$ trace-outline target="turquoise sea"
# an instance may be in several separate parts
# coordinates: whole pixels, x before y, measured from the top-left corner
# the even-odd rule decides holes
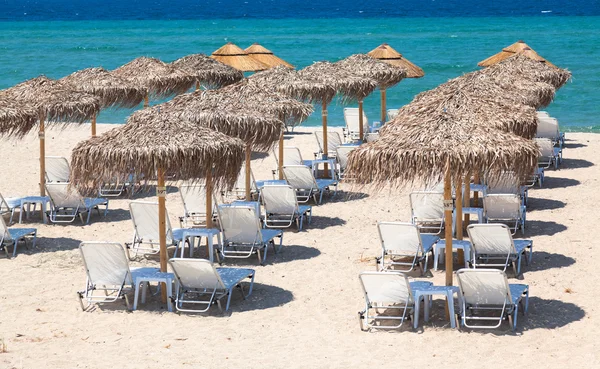
[[[191,53],[211,53],[229,40],[244,48],[257,41],[300,69],[319,60],[335,61],[355,53],[366,53],[385,41],[410,60],[424,69],[426,76],[420,79],[407,79],[388,91],[388,108],[399,107],[409,102],[414,95],[462,74],[477,69],[476,63],[520,39],[526,42],[541,55],[556,65],[570,70],[573,74],[572,82],[559,90],[554,101],[546,110],[558,119],[564,130],[600,132],[598,105],[600,88],[600,16],[559,16],[552,13],[544,13],[533,16],[438,17],[322,18],[296,18],[264,19],[246,18],[181,20],[52,20],[30,21],[26,19],[0,21],[0,88],[5,88],[41,74],[57,79],[79,69],[95,66],[113,69],[139,56],[150,56],[169,61]],[[108,110],[101,113],[98,122],[123,123],[130,110]],[[379,95],[377,91],[364,102],[369,120],[377,120],[379,115]],[[342,105],[336,103],[329,109],[330,125],[343,125]],[[320,125],[320,114],[315,113],[304,125]]]

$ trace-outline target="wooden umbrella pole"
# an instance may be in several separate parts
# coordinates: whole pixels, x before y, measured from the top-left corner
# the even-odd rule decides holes
[[[198,81],[196,81],[195,88],[196,91],[200,89],[200,82]]]
[[[166,191],[164,175],[164,170],[160,166],[157,170],[157,189],[158,205],[159,227],[160,261],[160,268],[161,272],[167,272],[167,258],[166,235],[166,207],[165,203]],[[161,290],[162,300],[165,304],[167,301],[166,286],[163,284]]]
[[[206,173],[206,178],[205,182],[206,184],[205,188],[206,192],[206,228],[208,229],[213,227],[212,218],[213,211],[212,213],[213,206],[212,202],[213,196],[212,170],[212,169],[209,169]]]
[[[39,120],[40,124],[39,129],[40,156],[40,196],[45,196],[45,130],[44,121],[45,117],[42,115],[40,115]]]
[[[465,188],[463,202],[463,206],[466,207],[470,207],[470,191],[471,193],[470,186],[470,173],[466,173],[468,174],[465,177]],[[470,214],[464,214],[464,221],[463,228],[466,229],[470,222]]]
[[[453,283],[453,270],[452,237],[452,215],[453,205],[452,200],[451,181],[450,166],[448,161],[446,169],[444,184],[444,202],[445,224],[445,252],[446,274],[446,285],[450,287]]]
[[[92,119],[91,126],[91,133],[92,137],[96,137],[96,115],[95,113]]]
[[[278,177],[279,181],[284,179],[283,173],[284,159],[284,135],[283,130],[280,135],[279,141],[278,152]]]
[[[251,201],[251,153],[252,153],[250,145],[246,145],[245,160],[245,189],[246,201]]]
[[[456,190],[456,214],[455,212],[456,218],[456,236],[457,240],[463,240],[463,217],[462,219],[463,214],[462,207],[463,209],[462,186],[462,177],[459,177],[455,186]],[[464,265],[464,250],[458,249],[457,253],[458,257],[458,261],[459,265]]]
[[[327,104],[323,101],[322,108],[322,118],[323,140],[323,158],[326,159],[328,158],[328,149],[327,126],[327,116],[328,118]],[[325,178],[329,178],[329,170],[328,165],[326,162],[324,165],[324,176]]]
[[[387,112],[386,111],[386,91],[385,89],[381,89],[381,123],[382,125],[385,123],[386,119]]]
[[[149,107],[149,98],[147,93],[144,98],[144,104],[143,106],[144,108]]]
[[[477,207],[479,206],[479,200],[478,202],[479,195],[478,191],[475,191],[473,196],[474,202],[474,206]],[[480,178],[479,173],[477,170],[474,174],[474,184],[479,184],[480,182]]]
[[[363,101],[359,99],[358,104],[359,126],[359,141],[362,143],[364,140],[364,131],[363,122],[364,124],[363,115]]]

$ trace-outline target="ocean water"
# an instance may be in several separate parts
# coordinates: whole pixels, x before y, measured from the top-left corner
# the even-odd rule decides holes
[[[546,0],[521,2],[506,6],[465,1],[425,2],[413,0],[401,3],[379,0],[368,2],[326,1],[321,4],[296,0],[248,1],[176,1],[172,3],[139,1],[55,1],[43,2],[29,1],[5,1],[0,4],[0,88],[5,88],[41,74],[57,79],[80,69],[95,66],[113,69],[141,55],[156,57],[168,62],[191,53],[211,53],[229,40],[244,48],[257,41],[300,69],[319,60],[336,61],[355,53],[366,53],[385,41],[424,70],[427,75],[419,79],[406,79],[388,91],[388,108],[399,107],[409,102],[416,94],[476,68],[478,62],[521,38],[541,55],[556,65],[571,70],[573,80],[558,91],[555,100],[546,110],[558,119],[564,130],[600,132],[598,104],[600,93],[600,7],[599,1],[563,2]],[[99,117],[99,122],[122,123],[133,110],[105,110]],[[379,91],[365,100],[365,110],[370,120],[379,120]],[[342,104],[336,101],[328,110],[330,125],[343,125]],[[316,112],[303,125],[320,126],[320,107],[315,107]]]

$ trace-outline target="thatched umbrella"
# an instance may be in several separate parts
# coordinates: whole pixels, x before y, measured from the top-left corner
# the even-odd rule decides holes
[[[243,72],[253,72],[265,70],[269,68],[268,66],[253,58],[241,48],[230,42],[229,42],[212,53],[211,58],[212,58],[222,63],[230,66]]]
[[[181,58],[174,61],[170,64],[192,75],[196,78],[196,90],[201,84],[212,88],[219,88],[242,80],[244,76],[242,72],[228,65],[222,63],[203,54],[193,54]]]
[[[385,125],[398,126],[394,132],[382,133],[377,141],[365,144],[356,149],[350,154],[346,170],[347,176],[361,184],[369,185],[379,188],[387,186],[399,187],[403,185],[415,183],[435,184],[444,179],[444,199],[446,232],[446,284],[452,285],[452,208],[451,185],[453,179],[456,183],[458,203],[462,179],[470,172],[486,170],[490,177],[498,176],[505,171],[513,171],[522,178],[531,173],[537,164],[538,148],[533,141],[489,127],[474,124],[467,121],[455,119],[452,115],[446,113],[431,119],[426,118],[405,123],[395,119]]]
[[[523,41],[521,39],[515,43],[509,46],[504,48],[498,53],[489,57],[486,59],[478,63],[478,66],[487,67],[497,63],[506,59],[516,54],[521,54],[533,60],[545,62],[547,65],[555,67],[550,62],[540,56]]]
[[[8,99],[17,103],[31,105],[36,109],[39,122],[40,160],[40,196],[45,196],[45,121],[52,122],[60,121],[81,123],[94,117],[100,109],[100,101],[96,96],[72,90],[67,85],[43,76],[39,76],[16,85],[0,92],[0,98]],[[19,128],[19,134],[23,134],[35,127],[29,124]]]
[[[131,121],[121,127],[113,129],[99,136],[80,142],[73,150],[71,158],[71,167],[72,185],[88,190],[92,190],[105,181],[115,177],[121,177],[132,173],[140,177],[151,178],[157,175],[157,192],[159,207],[160,261],[161,271],[165,272],[167,264],[165,203],[165,172],[173,173],[177,180],[196,180],[207,177],[207,181],[215,181],[223,186],[232,185],[235,181],[243,160],[243,142],[215,131],[192,124],[185,120],[162,114],[157,110],[153,110],[156,114],[146,114],[143,120]]]
[[[355,54],[335,63],[349,70],[353,73],[357,75],[375,80],[378,87],[382,92],[381,108],[383,118],[385,115],[385,91],[398,83],[407,76],[407,70],[402,68],[396,67],[365,54]],[[363,133],[363,100],[358,100],[359,112],[359,135],[362,141]]]
[[[252,58],[266,65],[270,68],[280,65],[282,65],[290,68],[294,68],[294,66],[280,58],[274,55],[274,53],[256,42],[249,47],[245,49],[245,52]]]
[[[498,76],[502,78],[507,75],[515,75],[530,81],[547,83],[551,85],[556,89],[561,88],[571,77],[571,73],[567,70],[551,66],[544,62],[537,61],[528,57],[521,53],[517,53],[491,66],[480,71],[481,75]]]
[[[70,85],[72,89],[95,95],[99,97],[103,108],[110,107],[117,107],[132,108],[140,104],[148,93],[146,88],[119,77],[116,75],[100,67],[81,70],[73,73],[59,80],[59,82]],[[96,136],[96,115],[92,119],[91,132],[92,136]]]
[[[120,67],[112,71],[112,73],[133,83],[147,88],[149,95],[155,98],[161,98],[177,94],[183,93],[190,89],[194,84],[196,77],[174,66],[163,62],[155,58],[143,57],[139,57]],[[144,107],[148,106],[148,95],[144,101]]]
[[[407,74],[405,78],[420,78],[424,76],[424,71],[419,67],[406,59],[398,52],[386,43],[384,43],[366,54],[372,57],[381,60],[391,65],[399,67],[406,70]],[[382,109],[381,112],[381,121],[386,122],[386,91],[384,88],[381,92]]]
[[[0,134],[8,136],[22,137],[31,130],[36,124],[38,120],[38,111],[34,106],[24,103],[17,103],[12,99],[2,96],[0,99]]]

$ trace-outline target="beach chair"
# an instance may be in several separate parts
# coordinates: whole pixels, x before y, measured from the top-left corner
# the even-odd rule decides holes
[[[538,166],[546,169],[553,166],[555,170],[558,169],[558,165],[562,160],[562,151],[558,148],[554,147],[554,145],[550,139],[546,138],[536,138],[535,141],[538,146],[540,150],[540,154],[538,157]]]
[[[2,215],[10,213],[9,224],[13,223],[14,214],[16,209],[19,209],[21,212],[21,197],[15,197],[5,198],[0,192],[0,215]]]
[[[307,205],[299,205],[296,197],[296,193],[292,187],[288,185],[265,185],[262,190],[260,196],[265,209],[264,225],[268,228],[287,228],[295,221],[299,230],[302,230],[303,224],[305,217],[310,225],[312,216],[312,207]]]
[[[536,133],[535,137],[540,138],[547,138],[551,140],[555,146],[562,148],[563,140],[564,135],[560,133],[559,129],[559,125],[557,119],[547,116],[548,117],[538,116],[538,124]]]
[[[316,204],[321,204],[324,192],[330,190],[330,187],[335,187],[334,196],[337,192],[338,181],[334,179],[315,179],[315,178],[310,168],[302,165],[283,166],[284,176],[290,186],[291,185],[296,191],[296,195],[299,203],[307,203],[312,196]],[[317,196],[319,196],[319,200],[317,202]]]
[[[379,222],[377,223],[382,249],[381,257],[378,258],[379,270],[382,271],[398,267],[404,268],[403,272],[412,272],[417,265],[421,270],[422,275],[427,271],[428,259],[429,255],[433,253],[433,247],[439,240],[438,236],[430,234],[421,234],[418,227],[412,223],[392,222]]]
[[[349,153],[359,146],[347,145],[336,147],[337,174],[340,179],[345,177],[345,171],[347,166],[348,158]]]
[[[235,198],[240,199],[245,199],[246,187],[245,180],[246,172],[244,163],[241,168],[235,183],[231,189],[227,193]],[[257,183],[253,174],[252,170],[250,170],[250,174],[251,178],[250,181],[251,197],[254,199],[258,197],[259,191]],[[274,171],[275,176],[276,171]]]
[[[436,234],[441,233],[445,223],[443,199],[444,197],[443,193],[439,192],[423,191],[414,191],[409,196],[411,208],[411,219],[412,223],[418,226],[420,230],[430,234],[430,231]]]
[[[233,203],[218,206],[219,221],[224,239],[220,252],[224,258],[248,258],[256,253],[262,266],[266,260],[269,244],[277,252],[282,248],[283,234],[282,230],[262,229],[259,217],[254,206]],[[279,238],[279,246],[275,245],[275,238]]]
[[[522,233],[524,234],[526,218],[526,206],[522,204],[520,197],[516,194],[488,194],[483,197],[483,212],[486,223],[495,223],[493,222],[507,223],[511,225],[512,233],[513,235],[520,228]]]
[[[399,111],[399,109],[387,109],[387,119],[388,121],[392,120],[398,115]]]
[[[484,196],[490,194],[515,194],[520,196],[523,205],[526,205],[528,194],[528,187],[521,185],[521,182],[514,172],[506,171],[500,174],[499,176],[490,178],[486,181],[486,185],[484,189]]]
[[[195,184],[193,185],[182,185],[179,187],[179,191],[182,201],[184,209],[184,213],[182,217],[179,218],[181,228],[198,227],[206,227],[206,211],[207,195],[206,186],[202,184]],[[216,219],[216,205],[213,201],[213,218]]]
[[[135,175],[131,174],[123,178],[114,178],[109,182],[101,184],[99,188],[99,196],[108,197],[116,197],[120,196],[127,191],[131,194],[133,194],[135,185],[138,182]]]
[[[344,118],[346,126],[343,128],[343,132],[344,138],[346,142],[352,142],[361,140],[365,137],[360,137],[358,108],[344,108]],[[363,134],[369,133],[369,127],[368,120],[366,114],[363,109]]]
[[[338,132],[334,131],[327,131],[328,150],[327,152],[328,158],[336,158],[336,148],[342,145],[342,140]],[[324,153],[323,144],[324,140],[323,139],[323,134],[322,130],[313,131],[318,145],[319,151],[315,153],[315,159],[322,157]]]
[[[199,313],[208,311],[215,302],[222,312],[221,299],[227,297],[225,311],[229,310],[232,294],[235,287],[239,288],[244,299],[252,294],[255,272],[253,269],[238,268],[216,268],[210,261],[201,259],[194,259],[172,258],[169,263],[176,279],[176,290],[174,300],[175,306],[178,311]],[[248,294],[244,293],[242,281],[249,279]],[[200,308],[191,308],[199,305]]]
[[[478,328],[491,329],[500,327],[502,321],[508,319],[512,330],[516,330],[518,313],[520,309],[523,315],[528,312],[529,286],[524,284],[509,284],[506,275],[503,271],[492,269],[461,269],[456,272],[457,281],[460,291],[462,304],[461,315],[462,325],[469,328]],[[491,324],[484,324],[484,322],[491,322]]]
[[[524,257],[527,265],[531,264],[533,240],[513,239],[508,227],[503,224],[474,224],[468,226],[467,230],[471,244],[471,264],[473,268],[482,267],[502,267],[504,272],[510,263],[514,270],[516,276],[519,276],[521,272],[521,261]],[[526,254],[529,250],[529,255]]]
[[[82,197],[75,188],[68,188],[69,184],[62,182],[55,182],[51,183],[47,183],[45,187],[50,200],[50,205],[49,218],[54,223],[72,223],[78,216],[83,224],[89,224],[91,216],[92,210],[96,210],[100,214],[99,206],[105,206],[104,215],[105,217],[108,210],[109,200],[105,198],[92,198]],[[87,213],[87,219],[84,223],[83,217],[83,213]]]
[[[134,228],[134,233],[131,248],[136,255],[141,252],[144,254],[155,254],[159,253],[160,249],[158,210],[158,203],[154,202],[134,201],[129,204],[130,213]],[[166,228],[166,242],[167,246],[176,246],[175,255],[180,246],[182,247],[185,228],[177,228],[173,229],[170,222],[167,211],[165,208]]]
[[[45,156],[45,175],[47,183],[65,183],[69,182],[70,178],[70,166],[68,161],[65,157],[53,156]]]
[[[397,329],[401,327],[407,317],[413,317],[415,311],[416,303],[412,292],[420,287],[432,286],[431,282],[409,282],[407,276],[400,272],[388,271],[386,272],[363,272],[359,274],[359,279],[364,293],[365,301],[365,309],[359,312],[359,318],[361,330],[365,331],[373,328],[378,329]],[[398,320],[401,322],[395,325],[385,325],[384,322]],[[390,311],[398,311],[398,314],[391,314]],[[380,311],[384,313],[380,315]]]
[[[552,137],[558,137],[558,145],[562,148],[564,145],[565,133],[560,131],[559,128],[558,121],[557,119],[552,117],[545,111],[537,111],[538,120],[550,119],[553,125],[556,125],[556,127],[552,127],[556,130],[556,134],[550,130]],[[543,130],[547,129],[545,127],[541,129]]]
[[[121,244],[109,242],[89,242],[82,242],[79,247],[86,272],[86,284],[84,290],[78,291],[81,307],[84,312],[92,303],[100,303],[113,302],[121,298],[125,300],[128,310],[132,310],[127,296],[127,293],[134,290],[134,282],[137,275],[159,272],[159,268],[130,268],[128,260],[128,252]],[[83,300],[87,300],[88,306],[84,305]],[[95,294],[98,290],[102,293]]]
[[[375,133],[366,133],[365,136],[365,140],[367,143],[370,142],[376,141],[379,137],[379,133],[377,132],[373,132]]]
[[[3,217],[0,217],[0,231],[2,235],[0,241],[0,250],[3,250],[5,252],[7,257],[9,256],[7,246],[12,245],[13,247],[12,257],[16,257],[17,248],[19,241],[23,241],[24,245],[27,246],[27,237],[32,235],[32,247],[35,247],[37,232],[36,228],[8,228],[5,222]]]

